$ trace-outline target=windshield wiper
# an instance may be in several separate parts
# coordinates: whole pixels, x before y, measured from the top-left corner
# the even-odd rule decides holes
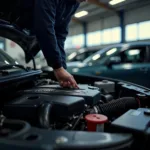
[[[28,71],[28,69],[27,69],[22,65],[13,64],[10,64],[6,65],[0,66],[0,70],[12,69],[14,67],[22,69],[26,71]]]

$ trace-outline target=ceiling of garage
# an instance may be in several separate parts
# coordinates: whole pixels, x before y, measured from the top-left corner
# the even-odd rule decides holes
[[[116,14],[117,14],[117,11],[122,10],[129,10],[141,7],[145,5],[150,4],[150,0],[127,0],[123,2],[113,6],[109,5],[109,1],[111,0],[89,0],[89,2],[87,3],[82,3],[77,11],[78,12],[82,11],[83,10],[88,11],[89,13],[88,15],[81,18],[73,18],[73,20],[71,24],[72,25],[73,25],[80,22],[88,22],[92,21],[106,17]]]

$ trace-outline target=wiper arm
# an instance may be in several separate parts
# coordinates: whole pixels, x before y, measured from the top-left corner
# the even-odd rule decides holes
[[[12,67],[16,67],[22,69],[26,71],[28,71],[28,69],[27,69],[22,65],[13,64],[10,64],[6,65],[0,66],[0,70],[4,70],[14,68]]]

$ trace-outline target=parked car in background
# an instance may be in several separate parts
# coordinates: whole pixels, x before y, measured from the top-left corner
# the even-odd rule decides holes
[[[99,50],[100,49],[93,48],[95,49],[91,48],[93,49],[81,48],[83,49],[76,50],[68,55],[67,58],[67,62],[84,61],[82,60],[84,60],[88,57],[90,56]]]
[[[150,42],[135,42],[137,43],[120,44],[107,47],[101,50],[84,60],[83,63],[80,63],[80,66],[74,67],[68,67],[68,71],[72,73],[84,74],[89,75],[102,76],[114,78],[132,82],[138,84],[148,87],[150,87],[150,78],[149,80],[150,72]]]
[[[67,66],[69,67],[80,66],[80,63],[81,65],[83,61],[90,56],[99,50],[100,49],[95,49],[97,48],[93,49],[83,49],[77,50],[68,55],[66,61],[67,59]]]

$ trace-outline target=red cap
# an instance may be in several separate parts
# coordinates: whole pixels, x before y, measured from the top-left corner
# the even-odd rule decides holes
[[[107,122],[108,120],[107,116],[102,115],[98,114],[90,114],[86,116],[85,119],[87,122],[88,131],[96,131],[96,128],[98,124],[103,124]]]

